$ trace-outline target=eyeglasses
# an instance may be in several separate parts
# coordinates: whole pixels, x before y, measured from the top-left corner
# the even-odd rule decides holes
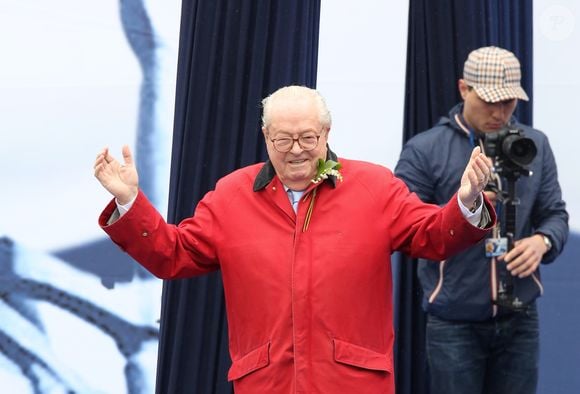
[[[286,137],[282,137],[274,139],[270,139],[274,146],[275,150],[281,153],[286,153],[290,151],[293,147],[295,142],[297,142],[301,149],[305,151],[310,151],[316,148],[319,142],[321,136],[313,133],[306,133],[301,135],[297,138]]]

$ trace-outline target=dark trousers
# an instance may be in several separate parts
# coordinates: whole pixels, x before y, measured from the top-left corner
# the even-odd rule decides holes
[[[426,350],[430,373],[431,394],[535,394],[537,385],[539,356],[539,330],[537,309],[535,303],[523,311],[481,322],[447,321],[428,314],[426,334]]]

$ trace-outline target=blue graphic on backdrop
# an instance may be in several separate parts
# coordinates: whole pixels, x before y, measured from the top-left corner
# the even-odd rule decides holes
[[[66,393],[95,393],[103,391],[76,374],[75,355],[84,354],[104,361],[97,373],[104,379],[115,379],[115,372],[122,377],[115,393],[140,393],[153,392],[158,339],[158,302],[148,303],[151,298],[160,298],[160,283],[119,249],[107,238],[61,250],[51,254],[26,250],[8,237],[0,237],[0,367],[1,392]],[[142,73],[135,156],[140,175],[140,186],[162,213],[166,211],[172,123],[171,118],[163,115],[172,112],[174,80],[163,80],[168,70],[161,70],[160,51],[164,46],[153,27],[143,0],[124,0],[119,3],[121,20],[125,36],[139,63]]]
[[[571,231],[567,242],[562,253],[553,264],[541,267],[541,272],[545,293],[538,301],[538,305],[540,316],[540,352],[541,356],[540,375],[538,394],[559,394],[578,393],[580,386],[580,375],[574,372],[580,363],[580,343],[577,339],[579,324],[578,312],[580,308],[580,299],[577,295],[580,288],[580,270],[578,266],[578,256],[580,256],[580,233]]]
[[[95,281],[91,276],[76,272],[69,268],[66,263],[51,256],[40,256],[20,248],[6,237],[0,239],[0,296],[3,302],[1,308],[3,317],[0,326],[0,350],[4,356],[13,363],[29,382],[34,393],[59,392],[70,392],[83,393],[94,392],[69,371],[67,367],[67,360],[58,359],[57,355],[51,353],[52,336],[45,330],[48,320],[57,321],[64,312],[76,317],[75,325],[89,324],[103,335],[112,339],[117,350],[125,359],[124,372],[126,379],[128,393],[142,393],[142,383],[152,377],[144,376],[144,372],[150,373],[150,367],[146,372],[139,363],[139,353],[149,348],[144,344],[155,345],[158,339],[158,327],[134,324],[113,311],[101,306],[97,296],[102,285]],[[42,303],[54,307],[53,312],[38,310]],[[85,349],[79,347],[78,352],[99,350],[92,348],[91,343],[85,343]],[[58,283],[63,281],[63,277],[74,281],[67,281],[69,286],[59,288]],[[67,332],[74,334],[74,327],[68,323]],[[50,266],[50,274],[42,269],[42,264],[46,267]],[[75,287],[75,283],[84,285],[79,289]],[[38,270],[31,278],[30,271]],[[90,341],[92,337],[86,337],[84,341]]]

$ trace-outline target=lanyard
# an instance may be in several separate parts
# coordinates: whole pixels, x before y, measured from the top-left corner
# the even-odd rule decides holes
[[[468,125],[463,116],[460,112],[459,114],[455,114],[455,119],[457,123],[460,127],[468,136],[472,147],[476,147],[476,135],[475,130]],[[480,143],[480,146],[483,150],[483,148]]]

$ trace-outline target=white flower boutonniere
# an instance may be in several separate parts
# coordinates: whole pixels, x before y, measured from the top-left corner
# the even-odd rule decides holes
[[[316,176],[312,179],[312,183],[317,184],[328,178],[330,175],[335,177],[340,181],[344,180],[343,179],[342,175],[339,171],[342,167],[340,163],[332,160],[325,160],[319,159],[317,165],[317,172]],[[313,212],[315,202],[317,193],[318,187],[314,187],[312,191],[308,208],[303,226],[303,232],[307,231],[310,223]]]
[[[340,163],[332,160],[326,160],[318,159],[317,172],[316,176],[312,179],[312,183],[317,184],[326,179],[330,176],[334,176],[340,181],[344,180],[343,179],[342,175],[339,171],[342,167]]]

